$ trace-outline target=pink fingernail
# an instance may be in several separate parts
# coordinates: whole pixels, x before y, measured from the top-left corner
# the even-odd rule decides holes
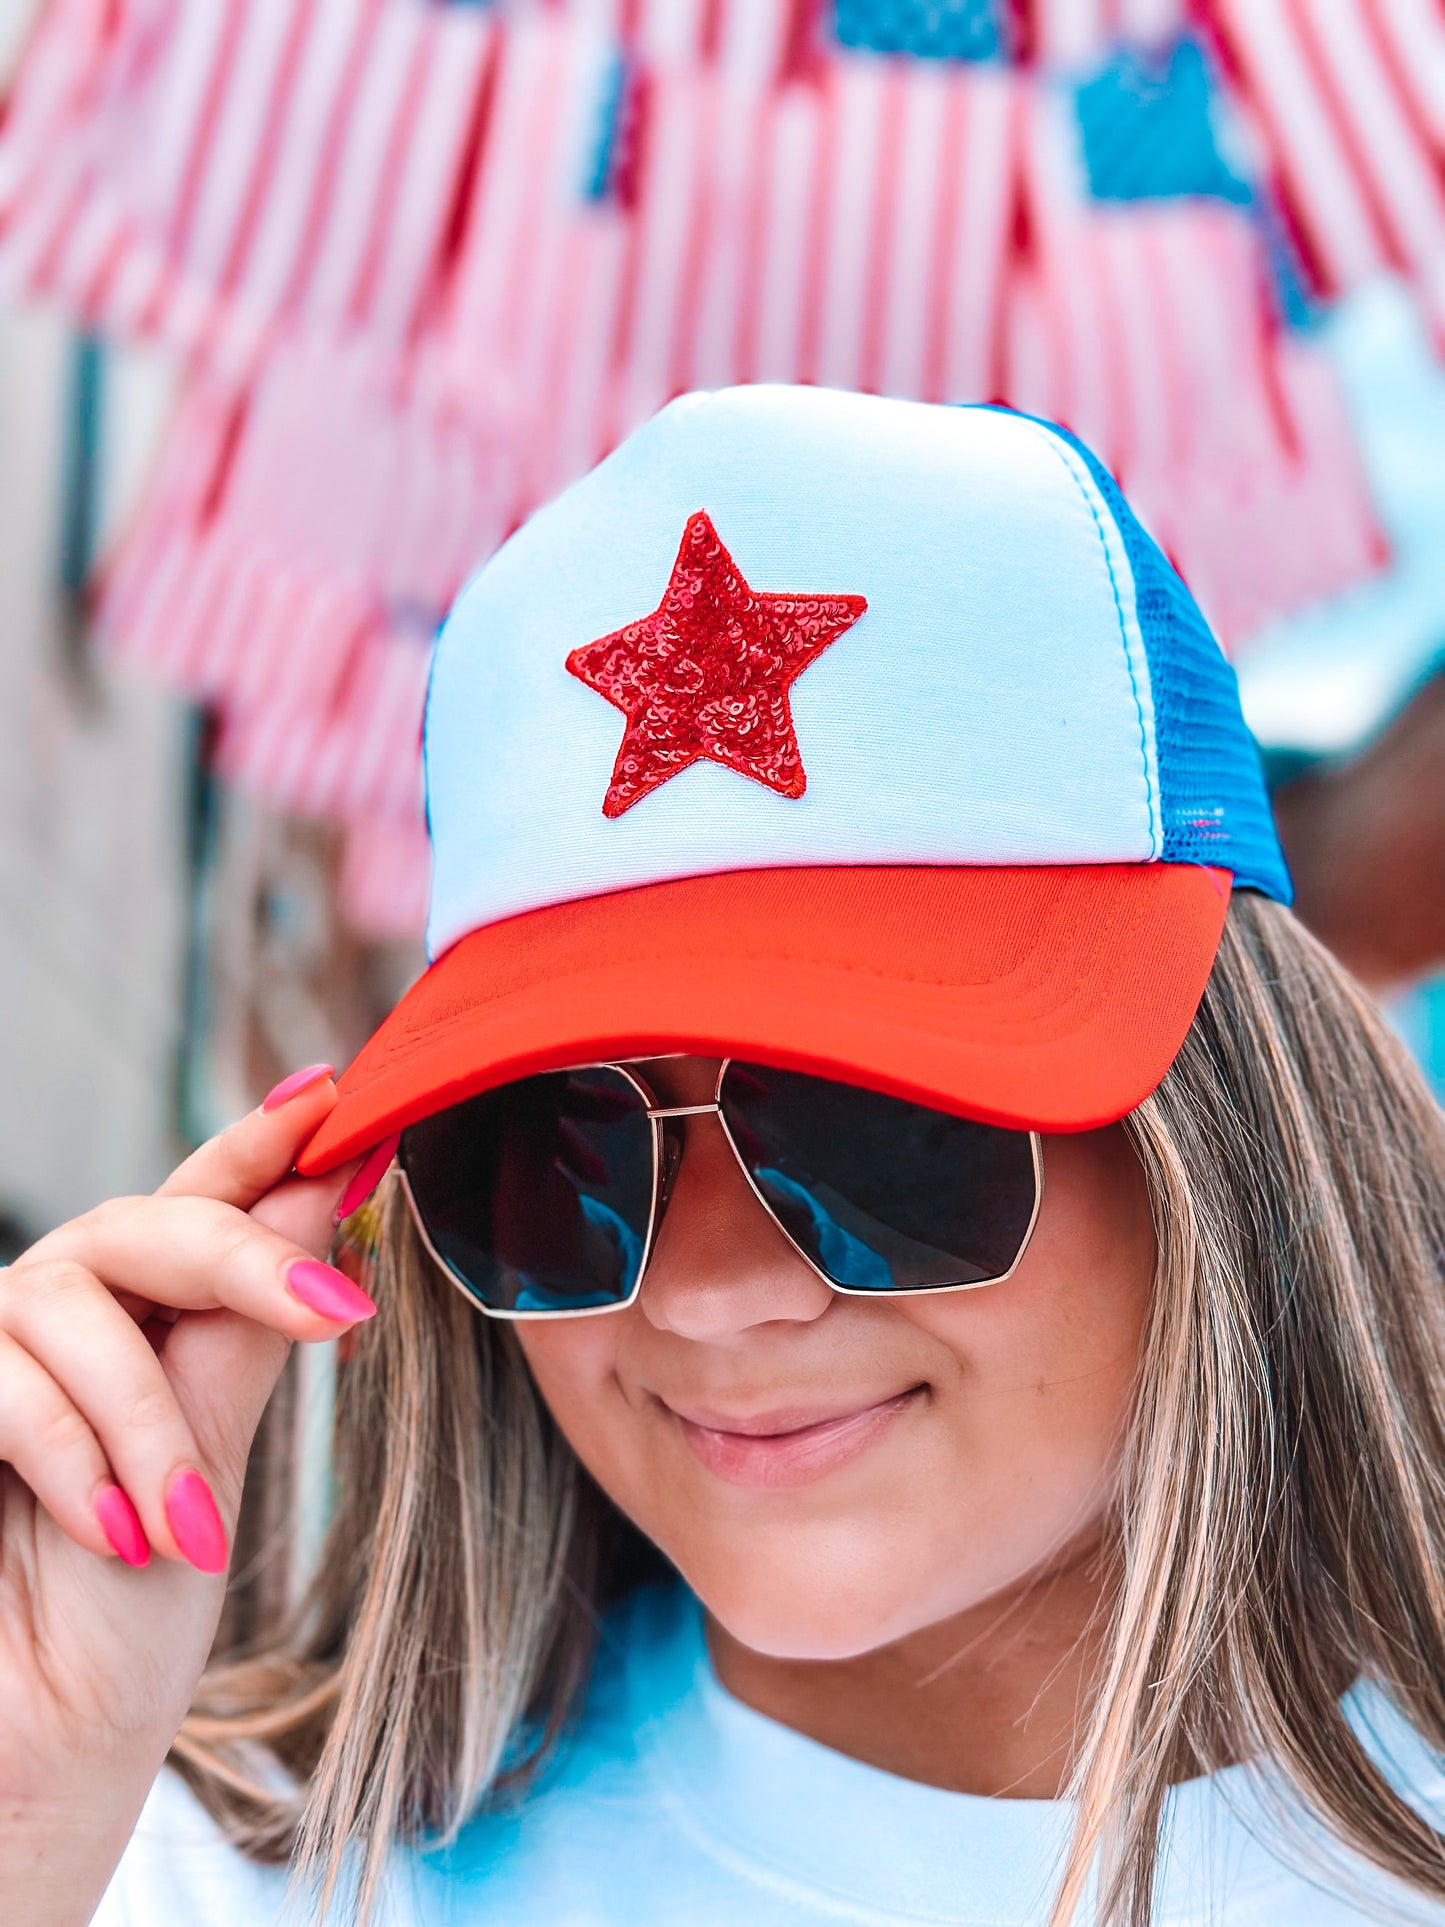
[[[262,1101],[261,1110],[266,1113],[274,1112],[311,1085],[325,1077],[332,1075],[334,1070],[332,1065],[323,1063],[313,1065],[297,1070],[278,1082]]]
[[[110,1485],[95,1500],[94,1509],[105,1536],[113,1551],[129,1566],[142,1569],[150,1562],[150,1547],[138,1516],[126,1493],[118,1486]]]
[[[189,1562],[201,1572],[220,1573],[226,1569],[228,1558],[225,1530],[208,1484],[196,1471],[185,1471],[172,1481],[165,1497],[165,1514],[178,1547]]]
[[[375,1189],[394,1157],[399,1140],[399,1133],[391,1136],[375,1147],[366,1157],[343,1191],[333,1214],[333,1224],[339,1225],[365,1202]]]
[[[376,1306],[369,1296],[340,1271],[321,1261],[307,1258],[293,1262],[287,1269],[285,1276],[286,1288],[302,1303],[325,1318],[341,1323],[354,1324],[375,1315]]]

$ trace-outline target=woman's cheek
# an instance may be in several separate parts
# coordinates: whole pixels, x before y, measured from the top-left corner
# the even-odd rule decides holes
[[[528,1322],[515,1327],[517,1339],[539,1393],[574,1449],[590,1465],[592,1440],[605,1440],[610,1429],[614,1435],[626,1415],[619,1408],[623,1396],[618,1378],[616,1322],[628,1314],[619,1313],[601,1317]]]

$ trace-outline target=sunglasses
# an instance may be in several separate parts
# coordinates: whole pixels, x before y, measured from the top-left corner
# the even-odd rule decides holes
[[[525,1077],[472,1097],[402,1131],[397,1159],[416,1222],[434,1259],[484,1314],[513,1321],[619,1310],[635,1301],[682,1159],[686,1118],[716,1114],[731,1151],[760,1204],[802,1258],[834,1291],[853,1296],[959,1291],[1000,1282],[1016,1268],[1033,1232],[1043,1191],[1039,1134],[995,1127],[822,1077],[725,1058],[710,1103],[661,1104],[645,1078],[647,1061],[593,1064]]]

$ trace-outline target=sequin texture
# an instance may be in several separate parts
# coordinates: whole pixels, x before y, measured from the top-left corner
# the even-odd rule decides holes
[[[569,654],[566,668],[620,709],[628,721],[602,808],[613,819],[680,770],[706,757],[789,797],[801,797],[807,783],[788,698],[795,678],[865,611],[866,599],[856,595],[806,595],[757,591],[749,586],[704,510],[690,516],[662,602],[654,612]]]

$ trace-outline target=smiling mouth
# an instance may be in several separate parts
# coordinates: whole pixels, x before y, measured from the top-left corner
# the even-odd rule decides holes
[[[924,1396],[927,1388],[920,1384],[885,1400],[839,1414],[815,1417],[801,1412],[783,1412],[746,1420],[698,1410],[685,1411],[666,1405],[692,1454],[704,1468],[731,1485],[774,1490],[791,1489],[812,1483],[859,1455],[880,1437],[896,1419]]]

